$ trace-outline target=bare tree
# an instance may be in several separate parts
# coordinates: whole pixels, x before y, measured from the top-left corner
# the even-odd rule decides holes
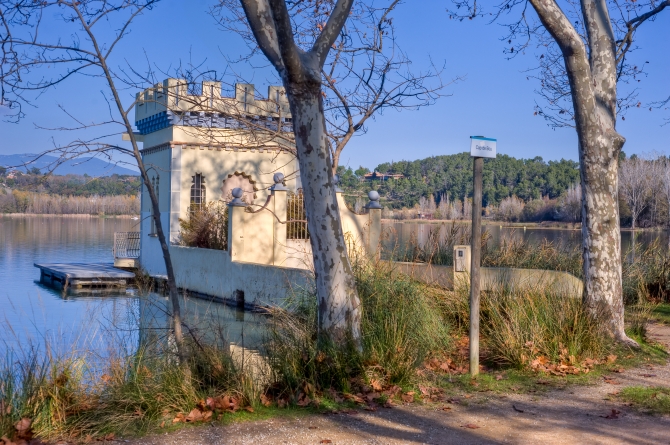
[[[539,56],[548,59],[547,66],[540,77],[545,95],[556,114],[550,113],[554,122],[574,126],[578,134],[582,196],[582,224],[585,292],[583,298],[585,306],[594,313],[606,309],[608,329],[618,341],[637,347],[637,343],[625,334],[622,283],[621,248],[618,200],[618,158],[626,139],[616,131],[617,112],[626,108],[631,93],[618,95],[618,83],[636,76],[641,70],[638,66],[629,64],[626,57],[632,52],[635,34],[643,23],[654,20],[663,9],[670,4],[670,0],[661,1],[571,0],[559,4],[556,0],[503,0],[492,15],[497,19],[504,14],[521,14],[509,26],[508,44],[514,39],[521,38],[520,44],[507,49],[510,54],[522,52],[530,45],[534,37],[540,38],[541,48],[549,48]],[[464,15],[471,18],[484,14],[478,4],[469,0],[455,0],[458,7],[451,17],[460,16],[458,10],[466,11]],[[539,24],[527,13],[529,4],[539,17]],[[561,106],[561,101],[569,101],[569,106]]]
[[[652,189],[652,178],[654,163],[645,159],[638,157],[623,160],[620,164],[619,173],[619,192],[621,196],[626,202],[631,212],[632,220],[632,229],[636,229],[636,224],[641,213],[646,209],[650,202]]]
[[[126,85],[123,72],[119,73],[110,64],[112,52],[128,32],[134,19],[154,7],[158,0],[106,0],[54,1],[0,0],[0,18],[2,45],[2,67],[0,71],[3,96],[0,101],[14,111],[10,117],[18,119],[23,116],[22,105],[30,103],[44,91],[80,76],[100,78],[106,87],[110,116],[108,121],[88,124],[69,114],[78,124],[74,127],[61,130],[80,131],[93,127],[118,126],[121,130],[113,130],[105,136],[125,134],[129,136],[130,148],[107,142],[100,135],[88,140],[78,139],[64,147],[59,147],[65,159],[85,153],[112,159],[114,153],[128,154],[139,169],[141,177],[150,197],[153,217],[166,268],[172,312],[174,336],[181,362],[185,364],[186,353],[183,341],[181,311],[168,243],[161,220],[157,196],[142,158],[129,116],[136,103],[125,104],[120,95]],[[41,31],[49,26],[57,27],[59,33]],[[112,22],[114,31],[104,29]]]
[[[321,69],[322,90],[329,148],[332,159],[333,172],[337,171],[343,149],[355,135],[367,133],[367,122],[388,110],[418,109],[433,104],[444,95],[443,90],[447,85],[442,81],[443,67],[431,64],[426,70],[416,72],[411,69],[411,61],[397,42],[393,16],[402,0],[369,0],[355,2],[350,11],[348,19],[336,39]],[[317,39],[329,17],[332,3],[318,0],[287,1],[287,7],[293,21],[294,38],[298,45],[304,47]],[[224,29],[236,31],[247,41],[253,53],[258,47],[255,37],[244,17],[243,11],[236,8],[238,0],[220,0],[219,5],[213,9]]]
[[[339,344],[351,340],[361,348],[360,319],[360,301],[357,293],[355,280],[348,256],[340,219],[326,125],[322,89],[322,71],[330,50],[336,42],[352,8],[353,0],[339,0],[335,3],[323,2],[323,22],[318,23],[319,29],[313,39],[297,40],[291,14],[284,0],[240,0],[243,11],[257,45],[279,74],[286,90],[290,106],[314,262],[318,308],[319,334]]]

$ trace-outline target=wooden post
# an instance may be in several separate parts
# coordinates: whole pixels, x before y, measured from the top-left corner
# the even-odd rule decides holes
[[[474,190],[472,210],[472,225],[471,266],[470,270],[471,274],[470,297],[470,331],[469,342],[470,364],[470,372],[471,376],[475,376],[479,374],[479,336],[480,302],[480,286],[481,282],[480,275],[481,247],[481,227],[482,205],[482,184],[483,158],[475,156],[473,172]]]

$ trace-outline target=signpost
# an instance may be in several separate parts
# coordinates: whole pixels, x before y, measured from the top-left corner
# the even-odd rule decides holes
[[[471,136],[471,155],[474,159],[473,178],[473,189],[474,187],[472,214],[471,258],[470,317],[469,353],[470,357],[470,372],[471,376],[479,375],[479,331],[480,309],[480,295],[481,231],[482,201],[482,184],[483,162],[484,158],[496,158],[497,140],[478,136]]]

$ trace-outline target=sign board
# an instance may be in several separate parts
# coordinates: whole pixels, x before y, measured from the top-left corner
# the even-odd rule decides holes
[[[497,140],[495,139],[478,136],[471,136],[471,157],[496,158],[496,148]]]

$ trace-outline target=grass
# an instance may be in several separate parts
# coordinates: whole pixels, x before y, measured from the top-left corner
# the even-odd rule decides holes
[[[670,414],[670,388],[666,387],[652,387],[631,386],[622,389],[618,398],[630,403],[639,408],[652,414]]]
[[[362,305],[362,352],[348,344],[334,345],[319,337],[316,329],[316,302],[311,294],[297,295],[290,310],[276,310],[269,314],[267,334],[262,347],[263,359],[241,362],[228,348],[226,343],[211,337],[215,329],[199,329],[209,333],[208,340],[191,338],[188,374],[177,363],[168,338],[153,337],[129,356],[110,356],[101,363],[85,353],[71,352],[58,357],[31,350],[22,356],[11,356],[0,363],[0,436],[17,437],[16,424],[22,419],[31,419],[31,433],[42,439],[80,441],[116,435],[134,435],[171,431],[186,424],[172,421],[195,411],[221,423],[343,409],[370,403],[362,398],[378,392],[374,403],[383,404],[394,397],[420,397],[422,387],[435,385],[448,392],[538,392],[567,385],[592,383],[616,367],[630,367],[667,360],[667,355],[655,346],[643,342],[644,331],[631,322],[630,334],[643,343],[640,351],[631,351],[615,344],[601,331],[598,316],[584,311],[579,300],[541,288],[513,292],[501,287],[483,295],[481,311],[481,347],[485,369],[476,379],[458,373],[467,371],[467,344],[462,342],[468,326],[468,294],[464,288],[453,292],[419,283],[398,273],[389,263],[355,262],[358,290]],[[565,363],[576,368],[589,359],[603,363],[589,368],[589,372],[555,376],[534,365],[539,360],[548,365]],[[430,360],[455,362],[460,371],[446,373],[426,367]],[[642,308],[634,314],[642,321],[650,311]],[[608,362],[606,356],[617,355],[615,362]],[[224,406],[236,407],[232,414]]]
[[[670,325],[670,303],[660,303],[653,309],[651,314],[652,318],[659,322],[664,323],[662,324]]]

